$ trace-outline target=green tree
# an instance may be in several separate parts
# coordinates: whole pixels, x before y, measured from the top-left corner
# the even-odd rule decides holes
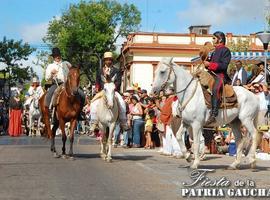
[[[239,38],[238,38],[236,42],[233,39],[232,42],[228,42],[228,44],[227,45],[230,50],[234,52],[247,52],[249,50],[250,46],[250,40],[248,39],[244,39],[246,40]]]
[[[85,73],[89,80],[93,81],[95,76],[96,71],[99,64],[99,60],[104,52],[109,50],[113,52],[116,48],[115,43],[119,37],[125,37],[130,33],[138,30],[141,19],[140,13],[134,5],[123,4],[123,5],[113,0],[106,0],[96,1],[92,0],[88,2],[83,1],[77,4],[71,4],[68,10],[63,12],[61,18],[54,18],[49,24],[47,34],[44,39],[45,42],[51,46],[56,46],[61,49],[64,59],[66,59],[72,63],[80,63],[83,73]]]
[[[49,56],[49,52],[47,51],[37,51],[37,55],[36,56],[37,60],[34,62],[32,63],[36,65],[36,66],[40,66],[43,70],[43,79],[41,81],[42,86],[44,86],[45,82],[46,82],[45,79],[45,72],[46,68],[49,64],[53,62],[53,61],[52,57]]]
[[[250,40],[248,39],[244,39],[246,40],[239,38],[236,41],[232,40],[232,42],[228,42],[227,47],[233,52],[245,52],[249,51],[250,45]],[[231,68],[235,68],[235,65],[232,61],[229,65],[228,69],[230,72]],[[252,64],[248,64],[248,71],[252,70],[251,69]]]
[[[7,67],[6,71],[10,72],[10,77],[8,77],[10,81],[10,85],[12,86],[19,82],[19,83],[23,83],[25,80],[29,80],[31,76],[35,74],[33,70],[30,66],[23,66],[22,61],[24,60],[28,60],[28,56],[36,49],[29,47],[31,46],[27,43],[23,43],[23,41],[22,40],[18,41],[12,39],[8,40],[5,36],[1,42],[0,40],[0,62],[6,63]]]

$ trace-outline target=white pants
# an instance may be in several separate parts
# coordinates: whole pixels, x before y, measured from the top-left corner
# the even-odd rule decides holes
[[[175,136],[174,135],[170,126],[166,126],[166,134],[165,139],[163,136],[163,153],[173,155],[177,155],[182,154],[181,151],[180,146]]]
[[[126,108],[126,104],[121,95],[117,92],[115,92],[115,97],[118,103],[119,107],[118,112],[119,110],[119,116],[120,122],[125,122],[127,121]],[[90,106],[90,111],[91,121],[97,121],[97,102],[99,101],[95,100],[97,101],[92,102]]]

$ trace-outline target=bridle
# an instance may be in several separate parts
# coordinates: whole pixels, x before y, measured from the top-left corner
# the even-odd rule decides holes
[[[67,83],[64,88],[66,94],[68,98],[69,96],[69,98],[72,97],[77,96],[74,94],[73,93],[71,89],[71,84],[70,83],[71,79],[70,76],[68,76],[67,81]],[[70,94],[68,94],[67,89],[67,87],[70,91]],[[68,88],[67,86],[68,84]]]
[[[187,105],[194,95],[197,89],[198,83],[198,79],[196,79],[193,75],[191,79],[184,89],[182,89],[182,90],[172,93],[176,95],[177,94],[183,93],[183,95],[179,103],[180,103],[181,109],[180,107],[180,111],[183,111]],[[196,80],[196,84],[195,88],[192,93],[192,94],[188,100],[184,103],[183,103],[186,91],[191,84],[194,80]],[[175,77],[175,83],[176,81],[176,75],[175,71],[174,71],[172,66],[166,63],[162,63],[164,64],[168,67],[170,71],[169,72],[168,76],[165,82],[162,84],[161,89],[163,90],[166,86],[167,85],[170,78],[172,72],[174,73]]]

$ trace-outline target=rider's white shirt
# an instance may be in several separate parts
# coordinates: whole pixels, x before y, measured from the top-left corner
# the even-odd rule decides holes
[[[71,64],[70,63],[66,61],[56,62],[54,61],[53,63],[48,65],[46,69],[45,75],[45,79],[48,80],[50,80],[52,78],[51,75],[52,70],[56,69],[55,70],[59,73],[56,74],[56,78],[64,82],[66,81],[68,74],[69,70],[69,66],[71,66]]]
[[[42,87],[40,86],[39,86],[36,88],[35,88],[31,86],[30,87],[28,90],[29,97],[30,96],[34,96],[39,98],[38,99],[42,96],[44,92],[43,91]]]

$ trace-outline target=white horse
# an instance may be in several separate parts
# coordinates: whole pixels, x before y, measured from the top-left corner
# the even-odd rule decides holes
[[[209,110],[206,106],[202,89],[200,84],[197,79],[192,76],[192,74],[187,71],[182,67],[172,62],[172,58],[166,58],[159,63],[155,73],[155,78],[153,83],[152,92],[157,92],[172,83],[175,87],[177,96],[180,102],[181,115],[183,120],[183,124],[184,128],[192,127],[194,143],[194,153],[195,159],[190,168],[197,168],[200,162],[199,155],[199,139],[202,133],[202,128],[209,116]],[[229,169],[236,169],[240,164],[242,155],[243,145],[247,138],[246,136],[242,136],[240,129],[241,124],[245,126],[252,137],[252,144],[248,156],[251,167],[254,168],[256,164],[255,152],[258,144],[258,134],[256,130],[257,116],[259,108],[259,100],[255,95],[243,87],[235,86],[234,90],[237,96],[238,102],[238,108],[227,109],[227,116],[224,120],[223,110],[219,110],[219,114],[216,119],[217,121],[216,126],[226,124],[230,125],[235,136],[237,145],[237,153],[235,161],[230,165]],[[182,140],[180,139],[179,143],[183,154],[189,162],[191,159],[190,153],[188,153]],[[182,131],[179,129],[177,138],[181,138]]]
[[[113,82],[114,78],[113,77],[111,82],[106,82],[104,85],[103,93],[105,94],[101,98],[96,100],[97,112],[97,116],[99,123],[99,127],[102,133],[103,133],[101,147],[101,158],[109,162],[113,161],[112,160],[111,153],[112,155],[112,138],[116,123],[117,120],[119,115],[118,110],[118,105],[117,101],[115,97],[115,85]]]
[[[41,118],[41,113],[39,107],[39,98],[34,96],[32,98],[30,102],[29,111],[29,136],[33,136],[34,129],[36,135],[42,135],[40,134]],[[37,120],[37,123],[35,127],[35,124],[35,120]]]

